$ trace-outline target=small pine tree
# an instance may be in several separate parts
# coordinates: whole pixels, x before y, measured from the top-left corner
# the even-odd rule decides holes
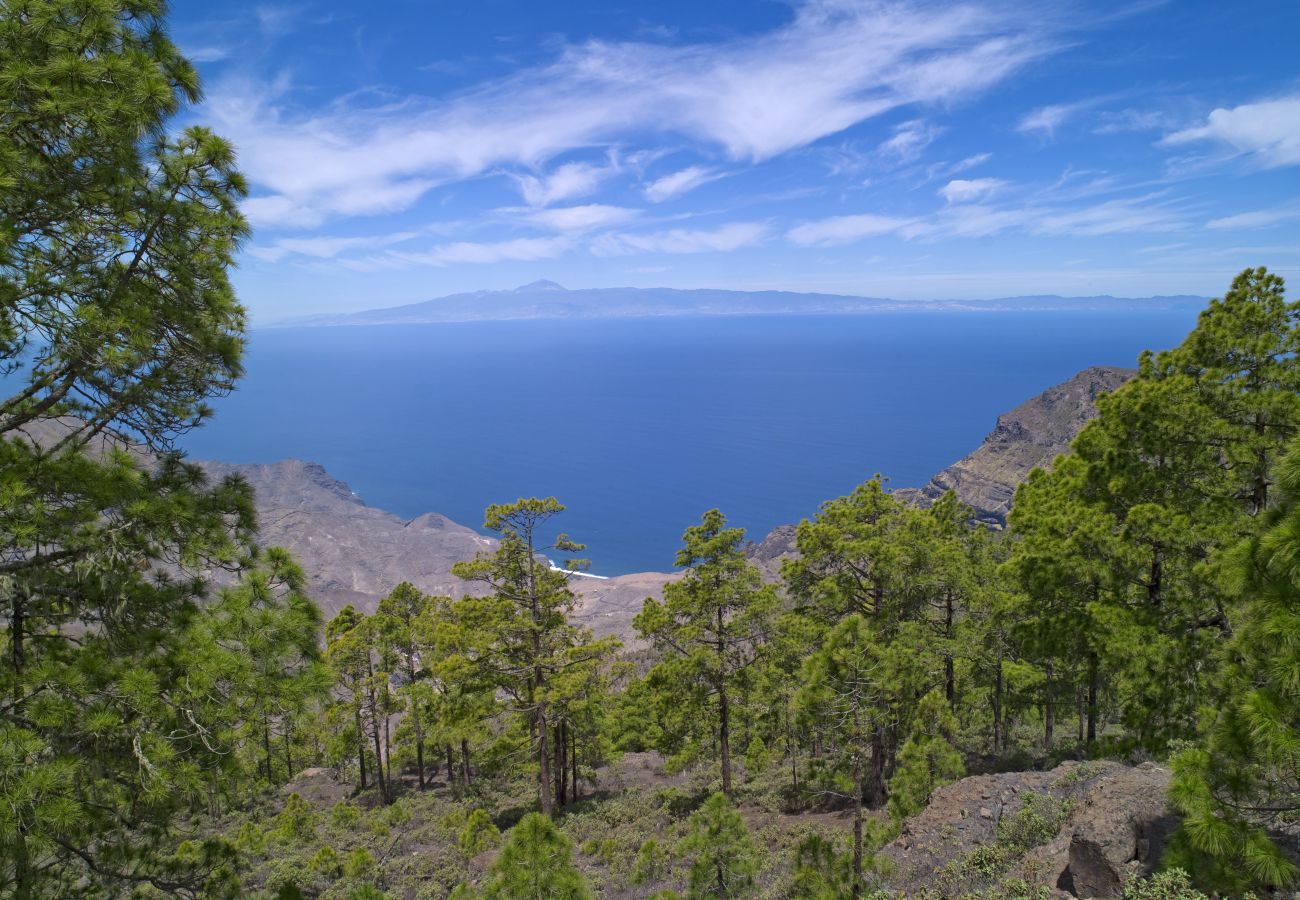
[[[488,813],[480,808],[476,808],[469,816],[459,835],[458,844],[461,854],[467,858],[472,858],[497,845],[500,839],[500,832]]]
[[[662,846],[655,837],[651,837],[642,843],[637,855],[632,882],[638,886],[659,880],[667,871],[667,856]]]
[[[813,834],[801,841],[795,852],[793,883],[789,895],[796,900],[833,900],[852,895],[854,888],[853,853],[842,851],[833,840],[819,834]]]
[[[571,861],[572,845],[549,818],[539,813],[529,813],[509,832],[505,845],[490,869],[482,895],[485,900],[587,900],[592,896],[586,881]]]
[[[690,816],[687,824],[689,831],[679,848],[690,862],[688,900],[718,900],[753,896],[757,866],[757,853],[743,819],[724,793],[717,792]]]
[[[761,737],[754,737],[747,748],[745,754],[745,766],[747,774],[751,779],[761,774],[770,766],[771,760],[769,752],[765,743]]]
[[[919,703],[913,732],[899,752],[896,772],[890,782],[889,812],[896,821],[901,821],[924,809],[936,788],[962,777],[965,771],[961,755],[952,744],[959,726],[955,716],[941,693],[936,689],[925,695]]]

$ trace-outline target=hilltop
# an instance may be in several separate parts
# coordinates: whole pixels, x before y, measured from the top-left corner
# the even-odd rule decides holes
[[[1186,295],[1127,298],[1109,296],[1067,297],[1044,295],[991,299],[904,300],[806,292],[616,287],[569,290],[552,281],[540,280],[509,290],[483,290],[454,294],[411,304],[344,314],[302,316],[274,323],[281,326],[330,326],[411,324],[506,320],[755,315],[852,315],[907,311],[921,312],[954,311],[987,312],[1034,311],[1099,311],[1203,308],[1207,298]]]

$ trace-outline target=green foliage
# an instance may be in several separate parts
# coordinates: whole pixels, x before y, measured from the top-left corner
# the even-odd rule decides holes
[[[855,878],[852,853],[844,851],[836,842],[820,834],[812,834],[799,843],[795,853],[790,896],[796,900],[838,900],[852,895]]]
[[[687,528],[675,564],[686,569],[683,579],[665,584],[662,603],[649,597],[632,625],[663,655],[649,682],[668,708],[665,712],[672,717],[671,726],[692,754],[716,736],[723,791],[732,793],[731,753],[732,707],[737,680],[752,664],[778,609],[777,594],[744,555],[744,529],[726,528],[726,517],[715,508],[704,514],[700,525]]]
[[[755,876],[758,869],[757,852],[742,817],[722,792],[713,794],[687,821],[687,834],[679,844],[678,851],[689,863],[689,885],[686,897],[690,900],[714,900],[751,896],[755,889]]]
[[[638,851],[633,874],[632,883],[639,886],[657,881],[666,874],[668,863],[667,853],[656,838],[652,837],[645,840],[641,845]]]
[[[1295,673],[1300,670],[1300,589],[1296,577],[1300,555],[1300,448],[1298,444],[1288,453],[1275,474],[1282,491],[1279,505],[1267,514],[1261,534],[1238,545],[1224,561],[1223,582],[1240,603],[1233,637],[1217,683],[1219,699],[1202,742],[1175,755],[1171,801],[1185,815],[1171,859],[1191,873],[1198,883],[1235,893],[1252,886],[1281,886],[1293,883],[1300,872],[1273,842],[1268,831],[1300,814],[1300,781],[1294,764],[1300,749],[1300,686]]]
[[[1126,900],[1211,900],[1208,896],[1194,888],[1187,873],[1181,869],[1173,868],[1152,875],[1146,878],[1131,875],[1125,880],[1122,897]]]
[[[508,833],[506,841],[499,855],[489,871],[482,894],[483,900],[584,900],[592,895],[585,881],[571,861],[571,844],[547,817],[538,813],[529,813]]]
[[[461,853],[468,858],[476,856],[497,845],[500,839],[500,832],[485,809],[475,808],[468,818],[458,837],[458,846]]]
[[[377,862],[373,854],[367,849],[363,847],[358,847],[349,852],[343,862],[343,875],[350,879],[357,879],[365,877],[374,871]]]
[[[295,792],[289,795],[281,812],[276,818],[275,833],[280,840],[289,841],[305,841],[314,838],[317,818],[314,808],[299,794]]]
[[[924,809],[935,789],[964,775],[965,770],[961,755],[953,745],[958,725],[956,718],[940,693],[936,690],[928,693],[920,701],[912,734],[900,749],[896,772],[890,782],[889,811],[896,820],[905,819]]]
[[[744,760],[747,775],[752,778],[763,773],[771,764],[771,756],[761,736],[756,736],[750,742],[745,752]]]

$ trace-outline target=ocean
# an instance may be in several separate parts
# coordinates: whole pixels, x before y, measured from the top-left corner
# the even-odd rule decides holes
[[[236,392],[215,402],[216,418],[182,442],[192,457],[263,463],[292,456],[319,462],[369,504],[408,518],[433,510],[477,529],[487,504],[554,494],[567,508],[557,527],[587,544],[594,574],[671,569],[683,530],[714,506],[757,541],[775,526],[814,515],[819,505],[879,472],[895,487],[916,486],[975,448],[1002,412],[1091,365],[1134,365],[1141,349],[1175,346],[1194,324],[1194,312],[1148,309],[1134,312],[904,312],[846,317],[742,317],[498,322],[389,326],[259,329],[251,334],[245,378]]]

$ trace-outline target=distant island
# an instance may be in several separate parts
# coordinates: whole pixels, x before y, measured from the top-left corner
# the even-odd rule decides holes
[[[421,302],[348,314],[313,315],[282,320],[272,325],[282,327],[408,324],[511,320],[760,315],[856,315],[906,311],[940,312],[1111,311],[1135,310],[1201,309],[1208,298],[1186,295],[1127,298],[1108,296],[1067,297],[1044,295],[989,299],[902,300],[804,292],[618,287],[569,290],[552,281],[540,280],[509,290],[484,290],[450,295]]]

